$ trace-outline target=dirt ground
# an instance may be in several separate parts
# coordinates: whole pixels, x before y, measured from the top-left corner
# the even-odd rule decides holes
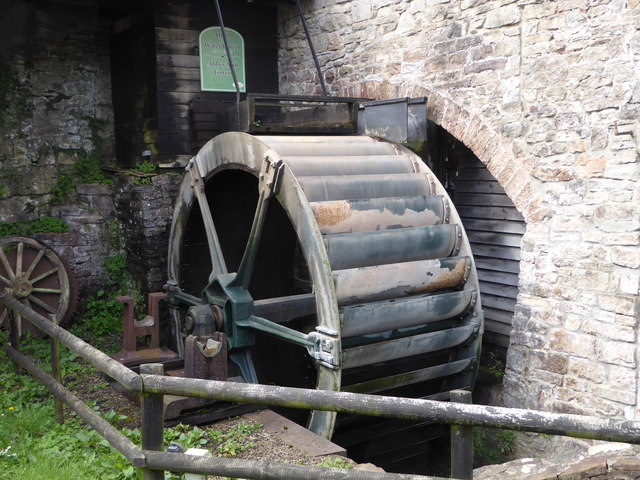
[[[342,456],[310,456],[295,445],[281,440],[267,430],[263,428],[250,434],[247,439],[248,448],[237,453],[233,458],[269,461],[302,465],[339,466],[349,465],[353,468],[361,469],[376,468],[371,466],[359,466],[351,460]],[[73,384],[72,389],[77,396],[85,402],[95,403],[96,408],[104,412],[112,410],[127,418],[118,421],[117,426],[131,429],[140,428],[140,408],[109,385],[104,376],[93,370],[91,366],[87,364],[87,370],[94,372],[78,379],[71,376],[65,377],[65,384]],[[211,428],[226,433],[243,419],[236,417],[201,426],[201,428]],[[203,447],[209,449],[215,453],[215,446],[212,441]],[[208,477],[215,480],[220,477]]]

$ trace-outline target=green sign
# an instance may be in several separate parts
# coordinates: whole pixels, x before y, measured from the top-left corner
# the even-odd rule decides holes
[[[199,38],[201,90],[206,91],[236,92],[223,38],[222,29],[218,27],[209,27],[201,32]],[[236,31],[229,28],[225,28],[230,53],[239,87],[240,92],[246,92],[245,67],[244,38]]]

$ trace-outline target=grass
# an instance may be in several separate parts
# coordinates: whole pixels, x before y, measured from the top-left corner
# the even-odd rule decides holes
[[[22,478],[31,480],[68,479],[132,480],[141,478],[141,471],[135,468],[96,432],[66,411],[65,422],[61,426],[54,420],[53,407],[53,397],[46,388],[27,375],[15,375],[12,363],[4,354],[0,354],[0,383],[2,390],[0,397],[0,480],[11,480]],[[208,448],[216,455],[230,457],[252,447],[251,435],[263,427],[259,424],[241,420],[224,431],[213,427],[203,428],[181,425],[165,429],[165,443],[178,442],[185,448]],[[48,341],[27,336],[21,342],[21,350],[40,363],[43,370],[50,371]],[[62,347],[61,367],[64,375],[73,379],[71,385],[80,383],[93,373],[80,365],[76,360],[76,355]],[[108,421],[139,446],[141,441],[140,429],[124,428],[127,418],[112,410],[104,411],[94,404],[89,404]],[[170,480],[183,478],[180,474],[166,473],[165,478]],[[8,340],[6,332],[0,331],[0,343],[4,345]],[[107,383],[99,383],[96,388],[107,388]]]

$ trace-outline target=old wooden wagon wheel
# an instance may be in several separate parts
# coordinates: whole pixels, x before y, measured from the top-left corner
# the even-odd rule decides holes
[[[238,365],[245,381],[367,393],[381,392],[410,397],[447,398],[451,388],[471,388],[475,375],[483,322],[475,267],[466,235],[444,188],[415,154],[401,147],[365,136],[319,137],[254,136],[233,131],[214,138],[193,159],[176,203],[169,244],[168,273],[170,283],[192,297],[191,313],[207,315],[209,304],[222,308],[224,320],[220,326],[230,339],[231,361]],[[307,421],[308,428],[328,438],[334,430],[335,414],[315,411]]]
[[[62,324],[68,319],[75,309],[77,298],[77,290],[74,277],[63,261],[53,250],[32,238],[20,236],[9,236],[0,239],[0,287],[9,291],[12,296],[31,309],[48,318],[54,313]],[[0,304],[0,326],[8,326],[10,311]],[[21,331],[24,327],[38,335],[38,330],[28,322],[19,318],[18,324]]]

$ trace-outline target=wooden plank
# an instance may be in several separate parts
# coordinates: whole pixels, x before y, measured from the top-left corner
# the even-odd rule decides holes
[[[454,180],[456,183],[460,181],[468,180],[472,180],[477,181],[477,180],[488,181],[495,181],[495,177],[485,168],[463,169],[459,170]]]
[[[509,311],[513,311],[515,307],[516,300],[503,297],[496,296],[489,294],[484,294],[481,298],[483,305],[497,309],[502,310]]]
[[[199,59],[198,55],[191,55],[169,54],[156,54],[156,62],[158,66],[182,67],[193,68],[199,68]]]
[[[157,106],[158,116],[173,116],[186,119],[188,120],[190,110],[188,105],[165,104],[161,104]]]
[[[156,70],[158,78],[162,77],[162,76],[181,80],[185,80],[200,81],[200,68],[194,68],[174,66],[158,66]]]
[[[491,282],[479,281],[480,289],[482,295],[486,294],[490,294],[495,296],[506,297],[511,299],[516,300],[518,293],[518,287],[501,284]]]
[[[157,87],[159,92],[188,92],[196,94],[201,92],[200,80],[182,80],[170,77],[160,76],[157,79]]]
[[[499,347],[507,348],[510,346],[510,342],[509,337],[499,334],[494,333],[490,331],[485,331],[483,338],[483,344],[495,345]]]
[[[455,191],[453,198],[455,203],[458,194],[471,192],[482,193],[486,193],[505,194],[505,192],[501,185],[496,181],[457,181]]]
[[[512,330],[512,326],[504,323],[495,321],[493,319],[485,317],[485,331],[489,331],[500,334],[505,336],[509,336]]]
[[[508,325],[512,325],[513,316],[513,312],[497,309],[484,305],[482,307],[486,318],[491,318],[492,321],[502,323]]]
[[[194,132],[203,131],[212,131],[219,130],[221,126],[221,121],[214,121],[212,122],[192,122],[192,129]]]
[[[278,438],[283,444],[295,446],[310,456],[337,455],[346,456],[346,450],[343,448],[315,434],[309,430],[278,414],[270,410],[264,410],[257,412],[243,415],[243,417],[263,425],[264,430],[272,437]]]
[[[190,122],[189,118],[176,117],[165,115],[163,116],[158,116],[157,120],[158,130],[169,130],[173,129],[186,130],[191,130]]]
[[[190,117],[191,121],[196,125],[201,122],[205,123],[210,122],[216,122],[220,121],[221,113],[212,113],[192,111]]]
[[[461,217],[503,220],[512,220],[517,221],[522,220],[522,215],[517,211],[515,207],[485,207],[467,206],[461,205],[463,206],[456,206],[456,208]]]
[[[486,270],[519,274],[519,262],[511,260],[507,260],[489,257],[482,257],[474,255],[474,259],[476,264],[476,268],[480,268]]]
[[[476,192],[472,193],[464,193],[464,194],[456,192],[455,197],[455,205],[480,206],[489,206],[510,207],[514,207],[513,203],[509,197],[505,194],[496,194],[480,193]]]
[[[461,219],[466,231],[467,230],[510,233],[519,234],[524,234],[526,230],[526,225],[524,222],[504,220],[480,219],[465,217]]]
[[[522,235],[518,234],[513,234],[498,232],[480,232],[473,230],[465,229],[470,242],[474,243],[489,244],[499,246],[515,247],[520,248],[521,245]]]
[[[519,276],[517,273],[499,272],[488,270],[481,269],[477,268],[478,279],[485,282],[500,283],[498,284],[508,285],[516,287],[518,286]]]
[[[520,248],[514,247],[506,247],[500,246],[479,244],[471,243],[471,249],[475,257],[476,256],[489,257],[507,260],[514,260],[519,262],[520,258]]]
[[[156,144],[160,154],[167,155],[192,155],[192,146],[191,142],[175,143],[177,142],[166,142],[160,141]]]
[[[170,43],[175,42],[189,43],[190,42],[196,45],[198,44],[200,30],[195,29],[156,27],[155,29],[156,39],[158,41]]]
[[[190,102],[194,95],[194,93],[184,92],[158,92],[157,96],[158,104],[180,104],[188,106]]]
[[[459,156],[458,163],[460,169],[471,168],[486,168],[485,164],[481,161],[478,157],[471,153],[471,154]]]
[[[160,144],[169,143],[191,143],[191,133],[189,130],[177,129],[169,129],[167,130],[158,130],[158,140]]]
[[[193,136],[192,143],[201,147],[205,143],[212,138],[220,133],[221,133],[219,129],[218,130],[204,131],[199,131],[194,133]]]

